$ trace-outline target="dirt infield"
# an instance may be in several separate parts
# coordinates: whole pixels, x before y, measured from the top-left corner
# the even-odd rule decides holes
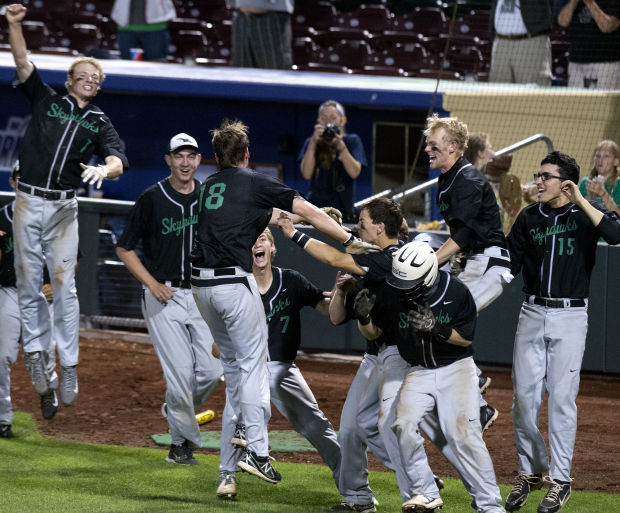
[[[14,409],[32,413],[44,435],[60,440],[146,447],[156,447],[149,435],[166,431],[168,425],[159,412],[165,391],[165,384],[157,357],[150,345],[122,340],[121,336],[97,338],[97,333],[88,332],[80,338],[79,399],[71,408],[61,406],[54,420],[46,421],[41,416],[39,398],[29,381],[29,376],[20,360],[12,368],[12,394]],[[617,456],[620,401],[620,380],[597,380],[583,376],[578,400],[579,422],[573,470],[574,489],[620,493],[620,464]],[[500,484],[512,482],[518,466],[510,412],[513,391],[509,372],[488,371],[493,382],[485,398],[501,412],[498,420],[485,436]],[[342,405],[357,366],[349,363],[328,363],[303,360],[298,363],[320,406],[337,429]],[[224,387],[220,386],[203,407],[216,411],[216,419],[201,428],[205,430],[221,430],[221,414],[224,404]],[[455,471],[431,445],[427,444],[429,460],[435,473],[447,477],[457,477]],[[322,463],[317,453],[275,453],[278,461]],[[291,426],[273,407],[270,429],[287,429]],[[371,469],[386,470],[377,460],[371,457]],[[546,406],[541,413],[542,423],[546,431]]]

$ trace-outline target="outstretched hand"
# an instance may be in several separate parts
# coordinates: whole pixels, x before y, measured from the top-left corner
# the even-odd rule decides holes
[[[286,237],[291,238],[294,232],[295,232],[295,228],[293,223],[291,219],[286,212],[282,211],[277,219],[277,223],[280,228]]]
[[[362,254],[372,252],[376,252],[382,250],[379,246],[369,243],[365,242],[360,239],[356,239],[352,242],[346,248],[346,253],[351,254]]]
[[[369,290],[364,287],[356,296],[354,302],[354,310],[355,314],[358,319],[362,319],[368,317],[374,306],[376,299],[376,295],[369,296]]]

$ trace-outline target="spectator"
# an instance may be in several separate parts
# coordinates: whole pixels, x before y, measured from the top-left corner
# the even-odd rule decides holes
[[[314,126],[313,134],[305,142],[298,158],[300,165],[302,176],[311,182],[310,187],[309,200],[319,207],[330,206],[338,208],[343,213],[343,222],[355,222],[353,207],[353,199],[354,181],[367,165],[366,156],[361,140],[357,134],[346,134],[345,127],[347,120],[344,108],[338,101],[328,100],[319,106],[317,122]]]
[[[620,89],[620,2],[616,0],[582,0],[563,0],[563,5],[558,14],[557,20],[559,25],[568,29],[571,45],[568,72],[568,86],[605,89]]]
[[[172,0],[116,0],[111,13],[111,17],[118,25],[118,44],[122,59],[132,59],[130,51],[133,48],[143,48],[143,60],[154,61],[166,61],[170,42],[170,36],[166,26],[168,22],[177,16]]]
[[[469,134],[468,145],[464,153],[463,157],[475,166],[479,170],[484,172],[487,163],[494,158],[495,154],[490,141],[490,135],[485,132],[474,132]]]
[[[294,10],[294,0],[232,0],[231,4],[239,10],[233,14],[232,29],[232,65],[238,67],[273,69],[290,69],[293,63],[292,50],[292,40],[291,15]]]
[[[493,9],[493,18],[494,38],[492,50],[492,58],[489,82],[534,83],[548,87],[551,83],[551,45],[549,35],[552,23],[552,16],[550,0],[497,0]]]
[[[608,140],[604,140],[599,143],[595,149],[593,155],[593,167],[589,176],[582,179],[579,184],[579,188],[582,195],[590,200],[596,200],[600,206],[615,212],[620,215],[620,187],[617,185],[620,178],[620,149],[614,141]]]

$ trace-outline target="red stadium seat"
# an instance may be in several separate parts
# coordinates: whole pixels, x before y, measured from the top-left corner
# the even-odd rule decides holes
[[[318,30],[328,30],[330,27],[339,25],[338,13],[334,5],[327,1],[319,1],[315,3],[309,2],[303,5],[296,7],[292,17],[292,23],[295,25],[310,26]]]
[[[382,33],[393,28],[393,15],[384,5],[361,5],[360,8],[341,17],[341,25],[344,27],[361,30],[365,30],[371,33],[376,34]]]
[[[45,22],[41,21],[24,20],[22,23],[22,28],[27,47],[30,49],[36,49],[48,45],[50,36],[48,28]]]
[[[378,65],[390,67],[398,69],[402,69],[407,72],[428,68],[428,58],[427,53],[423,46],[418,43],[412,44],[399,44],[382,52],[375,58]]]
[[[394,31],[387,31],[381,34],[373,34],[373,37],[369,41],[375,51],[380,51],[387,50],[401,44],[412,45],[420,42],[421,35],[412,32]]]
[[[172,55],[179,58],[194,57],[192,58],[202,57],[209,58],[209,44],[206,36],[202,31],[196,30],[181,30],[171,35],[171,44],[173,48]]]
[[[175,18],[168,22],[168,29],[170,34],[174,34],[182,30],[190,30],[203,32],[208,38],[213,28],[211,24],[204,21],[193,18]]]
[[[439,7],[425,7],[427,8],[416,7],[412,12],[396,17],[394,21],[395,26],[395,30],[404,31],[411,31],[423,34],[425,36],[437,36],[447,34],[449,26],[444,13]]]
[[[409,75],[411,75],[420,78],[426,78],[435,79],[439,78],[443,80],[449,80],[462,81],[466,78],[457,72],[446,70],[440,72],[437,70],[424,69]]]
[[[323,72],[332,73],[347,74],[351,74],[353,71],[345,66],[343,66],[336,64],[331,64],[316,62],[311,62],[304,65],[299,66],[295,65],[293,67],[294,70],[302,71]]]
[[[394,68],[386,66],[364,66],[362,69],[353,70],[353,73],[360,74],[380,76],[387,76],[406,77],[409,75],[401,68]]]
[[[298,65],[306,64],[309,62],[315,62],[318,56],[319,48],[310,37],[299,37],[294,39],[292,43],[293,57],[293,62]]]
[[[444,69],[446,70],[455,71],[464,76],[476,77],[477,73],[485,71],[485,62],[480,50],[472,46],[467,47],[459,46],[451,46],[444,62]]]
[[[319,46],[323,48],[336,45],[340,43],[340,41],[347,40],[370,40],[372,37],[368,31],[362,30],[339,27],[332,27],[326,31],[320,31],[313,39]]]
[[[344,40],[335,45],[322,50],[318,60],[322,63],[333,64],[347,67],[353,69],[357,69],[367,65],[374,65],[373,58],[374,54],[368,43],[363,40]]]
[[[486,10],[479,10],[477,11],[472,11],[458,20],[456,26],[456,35],[471,37],[477,37],[482,41],[487,41],[491,38],[490,27],[490,11]]]
[[[102,47],[103,37],[100,31],[96,26],[89,24],[73,24],[62,37],[61,42],[61,46],[72,48],[82,53],[89,47],[98,47],[96,48]]]

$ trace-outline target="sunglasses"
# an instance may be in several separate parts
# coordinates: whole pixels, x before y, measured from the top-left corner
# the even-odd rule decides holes
[[[534,173],[533,176],[534,181],[535,181],[539,178],[544,182],[550,179],[557,179],[564,180],[564,177],[557,175],[551,175],[553,174],[546,172],[542,172],[544,173]]]

